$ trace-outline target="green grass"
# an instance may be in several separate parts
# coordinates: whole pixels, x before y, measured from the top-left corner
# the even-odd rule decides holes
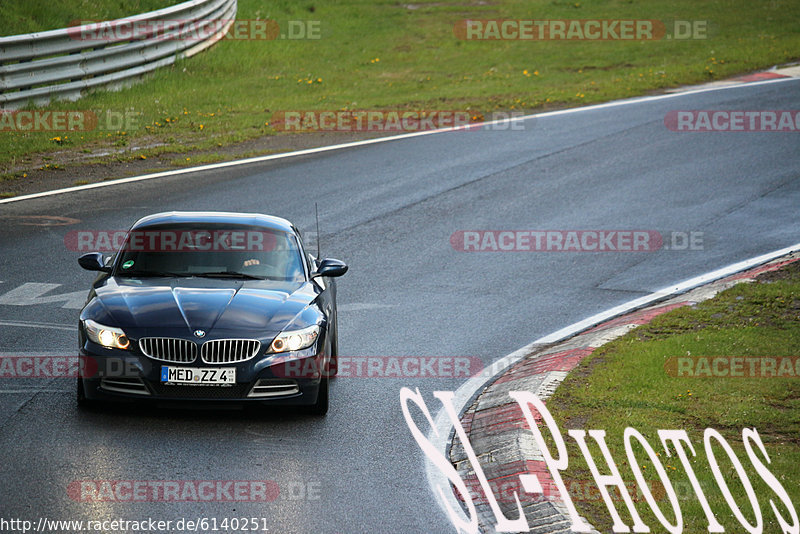
[[[0,3],[0,37],[67,27],[80,20],[111,20],[159,9],[178,3],[173,0],[74,0],[59,2],[48,0],[6,0]]]
[[[205,149],[274,133],[268,123],[275,110],[395,108],[486,112],[579,105],[631,96],[678,85],[708,81],[800,58],[800,2],[794,0],[754,2],[747,0],[696,1],[692,0],[600,0],[593,2],[502,0],[494,2],[415,2],[410,10],[405,2],[365,0],[315,2],[239,0],[239,20],[273,18],[284,31],[289,21],[319,21],[320,40],[224,40],[208,51],[157,72],[141,84],[118,92],[100,92],[74,103],[52,103],[51,109],[94,111],[103,120],[107,113],[132,113],[137,123],[85,132],[55,133],[0,133],[0,164],[8,170],[26,165],[28,155],[53,150],[143,146],[160,143]],[[454,23],[466,18],[569,19],[613,18],[709,20],[713,30],[708,40],[624,42],[539,41],[466,41],[455,38]],[[40,6],[41,18],[48,22],[54,18]]]
[[[683,532],[705,532],[707,525],[700,505],[693,493],[679,459],[666,457],[655,432],[660,429],[686,429],[698,455],[691,461],[713,511],[728,533],[743,531],[718,490],[704,451],[703,432],[707,427],[718,430],[734,450],[752,482],[764,516],[765,532],[781,532],[769,505],[769,499],[778,500],[773,492],[760,478],[746,455],[742,440],[742,428],[757,428],[772,462],[768,467],[788,492],[796,507],[800,502],[800,377],[766,378],[676,377],[664,367],[670,356],[800,356],[800,263],[794,263],[777,274],[769,274],[752,284],[740,284],[695,307],[684,307],[666,314],[599,349],[576,368],[547,403],[564,435],[569,428],[606,429],[608,445],[625,481],[635,480],[625,458],[622,436],[626,426],[639,430],[657,452],[673,483],[684,490],[680,504],[686,527]],[[611,532],[611,523],[608,509],[599,498],[575,501],[580,513],[602,532]],[[753,523],[754,516],[733,468],[718,445],[715,449],[723,474],[746,518]],[[566,478],[569,484],[593,479],[573,438],[567,438],[570,462]],[[636,506],[644,521],[658,532],[663,529],[642,499]],[[652,463],[644,460],[646,479],[657,480]],[[670,521],[674,517],[665,496],[659,503]],[[616,505],[626,523],[632,524],[621,500]],[[637,449],[637,459],[647,459],[642,449]],[[779,503],[778,508],[788,520],[788,511]],[[601,458],[598,448],[593,448],[594,458]]]

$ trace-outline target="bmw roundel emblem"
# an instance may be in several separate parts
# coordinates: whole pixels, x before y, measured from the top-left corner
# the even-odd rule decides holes
[[[205,336],[205,331],[199,329],[194,331],[194,335],[199,338],[201,338]]]

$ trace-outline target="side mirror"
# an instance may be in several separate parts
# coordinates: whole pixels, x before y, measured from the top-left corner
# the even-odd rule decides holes
[[[111,272],[111,268],[105,265],[103,254],[99,252],[94,252],[85,254],[79,257],[78,262],[82,268],[91,271]]]
[[[316,272],[311,274],[312,279],[320,276],[329,277],[338,277],[343,275],[348,271],[348,266],[343,262],[336,259],[329,258],[322,260]]]

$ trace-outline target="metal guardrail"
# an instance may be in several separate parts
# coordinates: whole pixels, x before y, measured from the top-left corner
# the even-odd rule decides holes
[[[224,37],[236,16],[237,0],[192,0],[171,7],[118,20],[0,38],[0,109],[17,109],[32,101],[37,105],[45,105],[52,99],[77,100],[89,90],[99,87],[117,88],[130,84],[134,79],[184,57],[189,57],[211,46]]]

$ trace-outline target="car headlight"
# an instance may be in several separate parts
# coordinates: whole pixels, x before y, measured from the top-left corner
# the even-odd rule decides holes
[[[298,330],[281,332],[273,341],[270,346],[271,352],[276,353],[299,350],[304,349],[312,345],[316,340],[320,333],[320,329],[319,325],[314,325]]]
[[[93,342],[109,348],[127,349],[130,345],[130,341],[126,335],[121,329],[100,324],[92,320],[86,319],[83,324],[87,335]]]

